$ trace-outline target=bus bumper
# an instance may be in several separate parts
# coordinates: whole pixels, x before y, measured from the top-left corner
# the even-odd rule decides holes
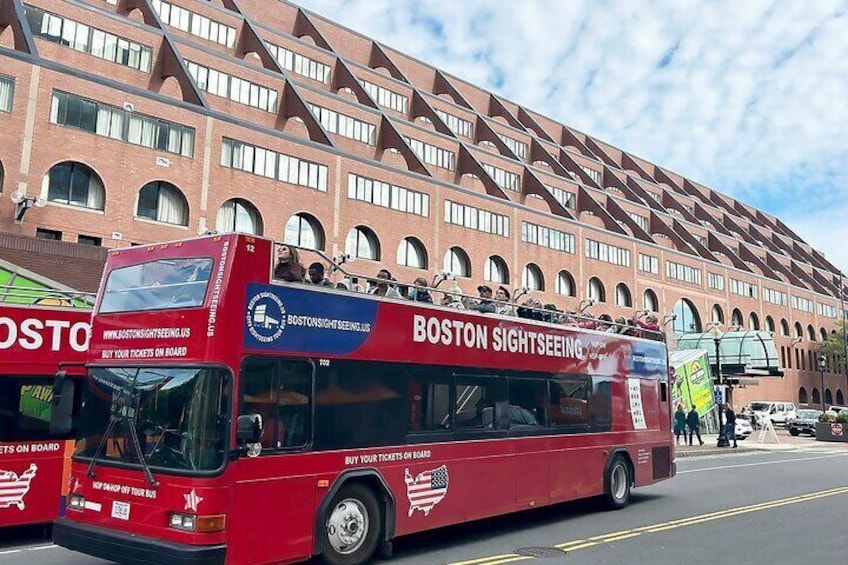
[[[53,525],[53,542],[59,546],[125,565],[221,565],[225,563],[226,545],[206,546],[196,546],[162,541],[71,521],[65,518],[60,518]]]

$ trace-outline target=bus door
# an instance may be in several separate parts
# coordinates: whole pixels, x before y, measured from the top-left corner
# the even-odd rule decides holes
[[[231,515],[227,522],[232,539],[228,557],[235,563],[268,563],[311,554],[317,481],[314,475],[310,476],[297,466],[303,458],[297,456],[309,447],[312,435],[311,424],[314,367],[310,361],[263,357],[250,357],[243,362],[240,375],[240,395],[238,415],[243,416],[259,415],[262,423],[260,442],[245,445],[242,457],[232,465],[234,483]]]

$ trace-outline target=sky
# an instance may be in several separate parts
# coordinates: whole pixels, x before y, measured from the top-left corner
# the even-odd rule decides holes
[[[844,272],[848,273],[848,111],[848,0],[718,0],[707,2],[678,0],[293,0],[296,4],[489,91],[780,218]]]

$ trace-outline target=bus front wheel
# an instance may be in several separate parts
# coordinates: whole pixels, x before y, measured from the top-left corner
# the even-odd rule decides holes
[[[381,523],[380,507],[371,489],[361,484],[354,483],[342,487],[334,497],[329,509],[321,534],[323,538],[323,550],[320,560],[329,565],[357,565],[369,561],[378,546]]]
[[[604,494],[604,501],[607,508],[614,510],[624,508],[628,503],[630,499],[631,489],[631,476],[629,464],[624,457],[616,454],[608,466],[604,480],[605,489]]]

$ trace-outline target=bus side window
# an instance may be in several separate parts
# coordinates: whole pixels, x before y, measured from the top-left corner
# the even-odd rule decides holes
[[[52,412],[53,392],[53,377],[13,377],[3,376],[0,380],[0,441],[62,439],[57,436],[50,436],[50,421]],[[69,380],[73,397],[76,384]],[[77,398],[70,398],[69,401],[74,402]]]
[[[428,380],[412,378],[409,385],[409,432],[415,433],[451,430],[450,385],[446,383],[428,382]]]
[[[559,377],[549,382],[550,398],[550,407],[549,414],[551,425],[555,427],[561,427],[565,432],[576,433],[584,431],[589,426],[589,403],[591,382],[588,377],[575,375]]]
[[[460,375],[456,377],[455,392],[455,420],[457,429],[469,431],[477,429],[488,430],[496,429],[495,412],[499,402],[503,409],[507,408],[507,389],[505,379],[478,377]]]
[[[256,358],[247,360],[242,369],[242,390],[241,415],[259,414],[262,418],[263,434],[260,442],[263,448],[274,449],[301,447],[307,443],[311,394],[311,365],[302,361],[295,361]]]
[[[524,429],[545,426],[547,421],[546,412],[546,382],[541,380],[534,380],[510,378],[509,383],[509,405],[511,429]]]

